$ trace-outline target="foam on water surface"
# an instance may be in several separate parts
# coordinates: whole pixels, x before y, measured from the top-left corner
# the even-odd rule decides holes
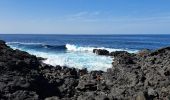
[[[15,49],[19,49],[25,51],[26,51],[31,54],[35,55],[39,57],[48,58],[42,62],[55,66],[57,65],[64,66],[79,68],[79,69],[86,68],[90,71],[93,70],[101,70],[106,71],[107,69],[112,67],[112,64],[113,58],[112,58],[108,56],[100,56],[93,53],[93,49],[105,49],[111,52],[114,51],[121,51],[125,49],[115,49],[111,48],[97,47],[88,47],[78,46],[70,44],[67,44],[65,45],[66,49],[64,52],[60,52],[56,50],[60,49],[58,47],[62,48],[60,47],[62,46],[55,46],[55,52],[46,48],[45,44],[41,44],[43,49],[42,51],[41,48],[32,48],[30,49],[28,45],[34,45],[33,47],[36,45],[41,45],[38,43],[20,43],[17,42],[13,43],[8,43],[11,47]],[[51,48],[52,47],[54,48],[54,46],[49,46],[47,46]],[[136,51],[128,51],[131,52],[138,52]],[[43,51],[44,50],[46,51]]]
[[[20,48],[12,46],[12,48],[16,49],[20,49],[21,50],[26,51],[31,54],[35,55],[39,57],[48,58],[42,62],[45,62],[43,63],[49,64],[55,66],[57,65],[64,66],[79,68],[79,69],[86,68],[90,71],[93,70],[101,70],[106,71],[107,68],[111,68],[112,67],[111,62],[112,64],[112,58],[107,56],[101,56],[88,52],[70,52],[70,51],[63,53],[46,52],[39,51],[35,50],[31,50],[23,48]]]
[[[130,53],[134,53],[138,52],[138,50],[134,50],[120,49],[109,48],[101,47],[92,47],[88,46],[90,47],[85,46],[87,47],[72,45],[74,44],[66,44],[66,46],[67,50],[72,51],[84,51],[93,52],[93,49],[104,49],[110,51],[108,52],[119,51],[126,51]]]
[[[126,51],[130,53],[135,53],[139,50],[145,49],[145,48],[149,49],[154,50],[161,47],[169,46],[170,44],[170,35],[53,35],[49,34],[43,35],[34,34],[36,35],[30,34],[21,34],[23,35],[17,34],[11,34],[9,35],[5,34],[1,34],[0,38],[6,41],[9,46],[11,46],[16,49],[19,49],[44,58],[48,58],[44,62],[48,64],[57,65],[66,65],[72,67],[83,68],[87,68],[90,70],[106,70],[106,69],[111,67],[112,59],[112,58],[104,56],[99,56],[95,54],[92,53],[94,48],[95,49],[105,49],[111,52],[114,51]]]

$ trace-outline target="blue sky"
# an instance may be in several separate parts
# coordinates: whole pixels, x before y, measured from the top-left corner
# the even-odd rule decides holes
[[[0,33],[27,33],[34,34],[32,33],[53,34],[170,34],[170,0],[0,0]]]

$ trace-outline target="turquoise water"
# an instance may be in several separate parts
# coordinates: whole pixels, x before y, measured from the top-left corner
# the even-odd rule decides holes
[[[106,49],[111,52],[112,51],[116,51],[125,50],[132,53],[135,53],[139,50],[146,48],[151,49],[155,49],[166,46],[170,46],[170,35],[30,35],[32,34],[26,35],[21,35],[17,34],[13,35],[12,34],[6,35],[2,34],[1,33],[0,38],[6,41],[8,45],[15,49],[18,49],[26,51],[37,56],[38,56],[46,58],[48,59],[43,62],[45,63],[53,65],[57,65],[73,67],[80,68],[86,68],[89,70],[103,70],[105,71],[106,69],[111,67],[111,65],[113,58],[105,56],[99,56],[97,55],[92,53],[93,49],[96,48]]]

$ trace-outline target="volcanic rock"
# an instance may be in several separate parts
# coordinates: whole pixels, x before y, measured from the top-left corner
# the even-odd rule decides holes
[[[108,51],[104,49],[93,49],[93,53],[97,54],[98,55],[109,55],[109,51]]]
[[[168,100],[170,97],[170,47],[167,47],[152,51],[148,50],[143,50],[136,54],[125,52],[127,51],[118,51],[109,53],[107,50],[92,50],[96,53],[100,55],[107,55],[113,56],[112,68],[108,68],[106,72],[100,71],[94,71],[88,72],[87,69],[82,69],[70,68],[66,66],[54,66],[48,65],[42,62],[44,59],[31,55],[26,52],[18,50],[14,50],[7,46],[4,41],[0,40],[0,100],[63,100],[136,100]]]

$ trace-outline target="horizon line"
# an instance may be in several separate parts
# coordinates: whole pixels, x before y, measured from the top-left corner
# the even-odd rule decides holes
[[[60,34],[56,33],[0,33],[0,35],[170,35],[170,33],[162,33],[164,34],[158,33],[139,33],[137,34],[133,33],[129,33],[115,34],[117,33],[111,34],[108,33],[104,34],[105,33],[101,34],[94,34],[96,33],[88,34],[81,34],[83,33],[75,34],[77,33],[71,34],[65,33],[61,34],[60,32]]]

